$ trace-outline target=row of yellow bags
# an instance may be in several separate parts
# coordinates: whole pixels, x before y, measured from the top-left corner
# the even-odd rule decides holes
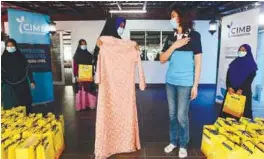
[[[214,125],[205,125],[203,129],[203,135],[202,139],[201,150],[205,155],[209,159],[264,159],[264,118],[255,118],[255,120],[252,120],[242,117],[239,122],[234,119],[230,118],[225,119],[221,118],[218,118]]]
[[[1,122],[1,159],[58,159],[64,149],[64,116],[59,116],[58,120],[54,114],[50,113],[43,117],[43,114],[31,114],[27,117],[26,114],[25,107],[16,107],[16,108],[9,110],[2,111],[1,114],[2,119]]]

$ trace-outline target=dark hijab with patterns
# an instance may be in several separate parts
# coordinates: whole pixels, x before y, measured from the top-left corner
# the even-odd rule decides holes
[[[229,66],[229,71],[228,69],[230,84],[231,82],[232,87],[236,88],[240,87],[243,83],[247,79],[250,74],[256,71],[257,71],[257,65],[254,59],[251,51],[251,47],[247,44],[244,44],[239,47],[239,50],[242,46],[243,47],[245,48],[247,53],[246,56],[242,57],[237,57],[234,61],[233,60]]]

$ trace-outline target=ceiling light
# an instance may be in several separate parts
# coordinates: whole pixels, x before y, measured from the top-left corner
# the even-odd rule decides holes
[[[259,15],[259,25],[264,25],[264,13],[263,13]]]
[[[257,2],[253,5],[258,6],[262,4],[259,2]]]
[[[217,22],[214,20],[213,20],[209,22],[209,32],[213,35],[217,30]]]
[[[108,12],[113,13],[137,13],[142,14],[148,12],[145,10],[111,10]]]

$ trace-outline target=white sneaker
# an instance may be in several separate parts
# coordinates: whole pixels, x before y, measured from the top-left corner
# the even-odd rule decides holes
[[[179,153],[179,157],[182,158],[186,158],[188,156],[187,149],[183,148],[180,148]]]
[[[164,152],[167,153],[169,153],[173,151],[177,146],[173,145],[174,144],[170,144],[164,148]]]

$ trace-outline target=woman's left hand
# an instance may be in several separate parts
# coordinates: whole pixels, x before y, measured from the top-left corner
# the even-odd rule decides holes
[[[33,83],[31,83],[31,88],[34,89],[35,89],[35,84]]]
[[[236,94],[241,95],[242,95],[242,91],[243,92],[240,88],[239,90],[237,90]]]
[[[140,50],[139,46],[140,45],[136,44],[135,48],[138,52]]]
[[[193,86],[191,92],[191,100],[192,100],[196,99],[198,94],[198,90],[197,86]]]

